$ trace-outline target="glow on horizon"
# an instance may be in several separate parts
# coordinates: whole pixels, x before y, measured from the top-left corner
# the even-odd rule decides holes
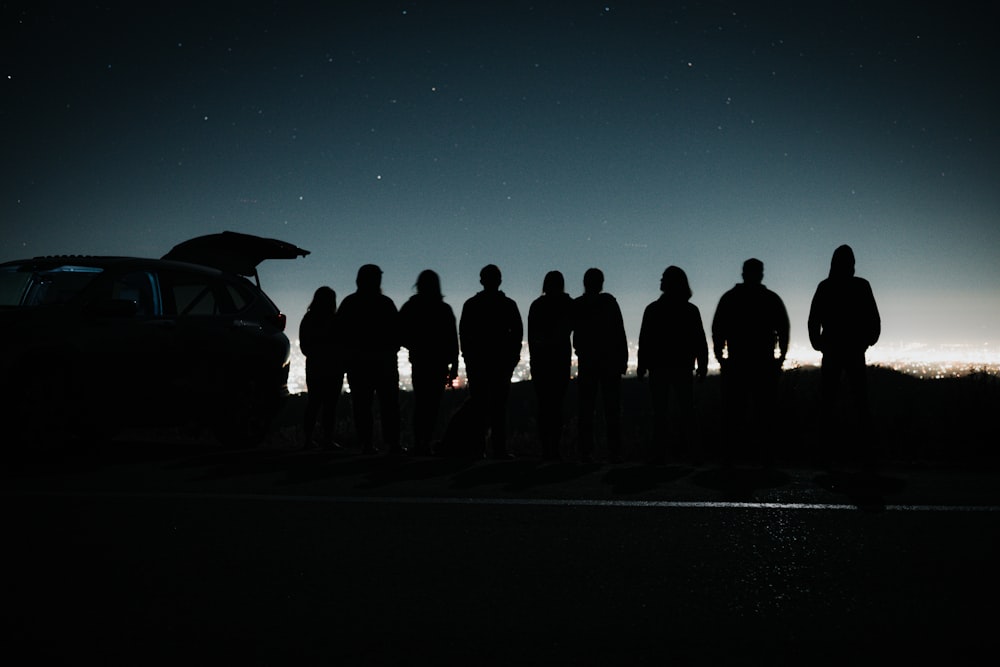
[[[866,358],[869,365],[888,368],[921,378],[936,379],[966,375],[973,372],[986,372],[1000,375],[1000,347],[985,343],[981,345],[935,345],[913,342],[909,343],[881,343],[868,350]],[[305,360],[297,339],[292,341],[291,360],[288,387],[290,394],[306,392],[305,377]],[[821,354],[810,347],[790,344],[784,370],[820,366]],[[407,350],[403,348],[397,354],[401,388],[409,389],[410,367]],[[521,360],[511,381],[516,382],[530,380],[528,346],[524,344]],[[628,367],[628,376],[634,376],[636,369],[636,346],[633,342],[630,346],[630,357]],[[719,364],[710,353],[709,374],[719,373]],[[463,361],[459,357],[460,379],[464,383],[465,372]]]

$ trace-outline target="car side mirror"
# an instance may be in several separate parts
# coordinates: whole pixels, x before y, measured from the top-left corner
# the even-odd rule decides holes
[[[135,317],[138,312],[138,304],[134,301],[126,299],[101,299],[87,305],[84,309],[84,313],[89,316],[96,317],[128,318]]]

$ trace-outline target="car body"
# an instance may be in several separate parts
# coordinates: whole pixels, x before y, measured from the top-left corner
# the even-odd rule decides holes
[[[2,379],[4,424],[22,439],[57,438],[67,433],[101,432],[127,426],[209,426],[225,444],[251,444],[263,437],[287,393],[290,345],[285,330],[285,317],[261,288],[256,266],[265,259],[305,256],[309,252],[280,241],[225,231],[181,243],[160,259],[104,256],[50,256],[0,263],[0,372]]]

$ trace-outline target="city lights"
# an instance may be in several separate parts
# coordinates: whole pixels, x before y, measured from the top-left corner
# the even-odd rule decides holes
[[[1000,347],[988,345],[933,345],[917,343],[902,344],[879,344],[869,350],[866,356],[869,365],[885,367],[923,379],[936,379],[961,376],[981,372],[1000,375]],[[289,378],[289,392],[294,394],[306,391],[305,378],[305,359],[296,340],[292,344],[291,363]],[[790,345],[784,369],[819,366],[821,359],[821,354],[807,346]],[[404,390],[410,390],[410,368],[407,349],[401,349],[397,356],[400,376],[400,387]],[[515,370],[512,382],[530,381],[528,347],[523,343],[521,361]],[[628,376],[634,376],[636,370],[637,344],[631,342]],[[459,388],[465,385],[465,370],[460,357],[460,373],[452,386]],[[710,356],[709,373],[719,373],[719,363]],[[575,356],[572,369],[575,374]]]

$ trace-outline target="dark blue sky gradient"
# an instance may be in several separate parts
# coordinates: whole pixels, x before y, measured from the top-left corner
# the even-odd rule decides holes
[[[671,263],[686,269],[707,329],[721,293],[739,280],[741,261],[753,255],[765,261],[765,282],[785,299],[792,318],[792,344],[806,345],[807,305],[836,245],[850,243],[858,256],[858,273],[872,282],[884,318],[884,342],[1000,343],[1000,144],[995,15],[970,3],[604,3],[582,1],[559,3],[398,2],[312,3],[81,3],[77,8],[42,2],[3,4],[1,259],[60,253],[161,255],[185,238],[227,229],[283,239],[313,252],[305,259],[263,265],[263,286],[290,318],[292,334],[315,288],[328,283],[342,297],[353,290],[357,266],[370,261],[384,268],[384,291],[401,306],[421,269],[436,269],[455,312],[478,288],[478,270],[488,262],[502,267],[505,290],[526,312],[548,269],[563,270],[571,294],[580,294],[584,269],[599,266],[624,309],[630,338],[636,339],[643,306],[657,297],[660,272]]]

